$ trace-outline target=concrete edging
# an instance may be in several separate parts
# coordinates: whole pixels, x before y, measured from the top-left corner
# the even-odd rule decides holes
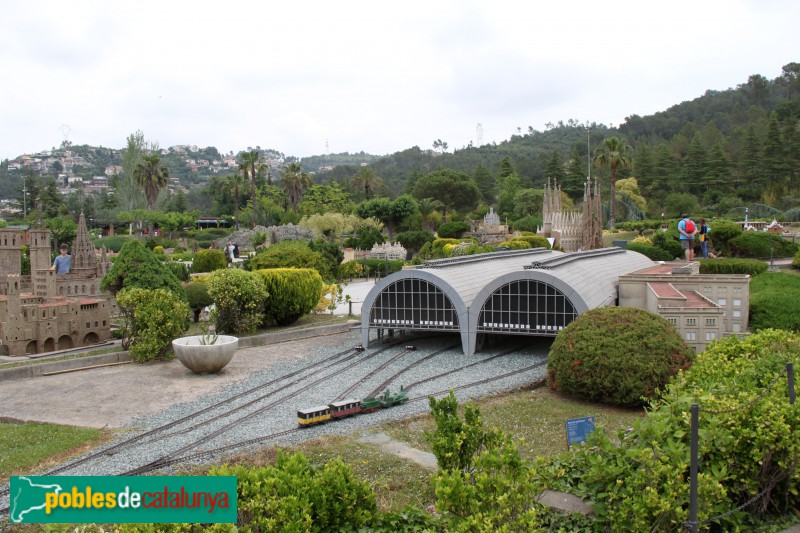
[[[0,369],[0,382],[10,380],[40,377],[46,373],[75,369],[97,365],[130,361],[131,357],[127,351],[111,353],[56,361],[44,361],[40,363],[5,369]],[[239,349],[259,346],[313,337],[330,335],[347,332],[360,322],[349,319],[346,323],[269,333],[239,338]]]

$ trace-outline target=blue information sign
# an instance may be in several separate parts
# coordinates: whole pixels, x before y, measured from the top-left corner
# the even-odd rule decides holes
[[[588,436],[595,428],[594,417],[592,416],[579,418],[569,419],[566,422],[566,426],[568,447],[571,447],[572,445],[586,442]]]

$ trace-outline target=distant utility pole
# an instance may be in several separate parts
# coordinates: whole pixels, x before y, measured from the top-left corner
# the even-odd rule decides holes
[[[590,143],[590,127],[587,123],[587,165],[588,177],[590,180],[591,176],[591,166]]]
[[[26,178],[27,177],[23,176],[23,190],[22,188],[23,196],[23,216],[25,217],[27,216],[26,197],[27,188],[26,187]]]

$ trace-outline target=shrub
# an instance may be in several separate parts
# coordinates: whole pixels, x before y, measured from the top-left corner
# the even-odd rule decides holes
[[[370,258],[366,260],[367,276],[370,273],[377,273],[381,275],[386,275],[401,271],[405,261],[399,260],[388,260]]]
[[[677,233],[671,235],[669,232],[657,231],[651,237],[653,246],[664,250],[668,253],[671,260],[677,257],[685,257],[680,243],[678,239]]]
[[[538,520],[538,509],[530,503],[535,492],[532,471],[522,460],[517,447],[510,437],[496,428],[485,429],[479,408],[472,404],[466,404],[463,421],[459,416],[456,398],[451,390],[449,396],[438,401],[431,396],[429,403],[436,426],[435,432],[426,435],[432,446],[439,468],[433,479],[438,508],[451,520],[451,531],[537,531],[544,530]]]
[[[119,253],[124,244],[134,239],[135,238],[123,235],[116,235],[95,239],[92,240],[96,248],[106,247],[106,249],[115,253]]]
[[[800,251],[798,251],[798,252],[794,257],[792,261],[792,264],[793,268],[800,268]]]
[[[671,253],[661,248],[653,246],[648,246],[640,244],[629,242],[627,246],[628,250],[634,251],[642,254],[654,261],[672,261],[675,256],[672,256]]]
[[[710,224],[711,228],[708,235],[709,241],[718,252],[723,255],[730,255],[730,251],[729,242],[742,234],[741,226],[737,223],[729,220],[722,219],[715,220],[713,224]]]
[[[352,260],[340,264],[337,269],[337,280],[349,280],[358,277],[362,277],[364,274],[364,267],[362,263],[358,261]]]
[[[256,271],[263,281],[266,291],[270,296],[266,301],[264,308],[264,323],[269,324],[273,322],[280,326],[284,326],[294,323],[302,316],[313,310],[319,301],[323,285],[322,277],[316,270],[310,269],[280,268],[282,269],[265,269]]]
[[[313,467],[301,453],[291,454],[279,450],[275,466],[252,468],[225,465],[213,467],[208,474],[219,476],[237,476],[238,508],[241,528],[248,531],[357,531],[371,524],[378,513],[375,497],[368,485],[355,477],[350,469],[339,459],[332,460],[320,468]]]
[[[417,231],[408,231],[397,234],[396,239],[399,242],[408,250],[414,252],[418,252],[426,243],[435,241],[435,237],[432,232],[419,230]]]
[[[795,469],[798,450],[796,432],[800,419],[800,411],[786,399],[786,376],[781,377],[787,362],[800,363],[800,338],[795,334],[768,329],[740,340],[734,337],[711,344],[687,372],[679,374],[658,400],[651,405],[646,416],[629,431],[616,436],[617,444],[597,430],[588,445],[576,447],[549,468],[550,488],[592,498],[600,531],[679,531],[688,517],[688,480],[690,437],[688,421],[691,405],[699,403],[699,521],[722,515],[707,526],[716,531],[755,531],[764,512],[783,513],[796,508],[800,502],[800,476]],[[728,513],[742,505],[744,512]]]
[[[173,293],[182,299],[185,299],[185,294],[180,282],[168,267],[158,259],[154,253],[137,240],[131,240],[124,245],[108,273],[104,276],[100,286],[101,290],[106,290],[115,295],[124,288],[165,289]]]
[[[621,405],[639,406],[680,370],[688,367],[695,353],[682,339],[674,327],[663,318],[643,310],[625,307],[602,307],[584,313],[558,334],[552,346],[548,363],[550,388],[592,401]]]
[[[171,352],[171,342],[187,329],[188,304],[173,293],[164,289],[151,290],[133,287],[120,291],[115,298],[125,318],[129,341],[129,349],[132,359],[137,362],[144,362],[163,357]]]
[[[653,246],[653,243],[651,239],[643,236],[639,236],[629,242],[631,243],[638,244],[641,244],[647,246]]]
[[[223,251],[218,249],[205,249],[203,250],[198,250],[194,255],[192,267],[192,271],[196,273],[211,272],[217,270],[227,268],[227,260]]]
[[[165,264],[170,271],[174,274],[179,281],[184,282],[188,282],[190,277],[189,272],[188,265],[181,263],[171,262]]]
[[[796,332],[800,331],[800,277],[789,274],[768,272],[752,278],[750,285],[750,319],[749,326],[751,330],[756,331],[772,328]]]
[[[533,216],[529,216],[517,220],[511,223],[511,229],[515,231],[523,231],[536,232],[543,224],[541,217]]]
[[[766,271],[768,266],[765,262],[754,259],[719,258],[715,259],[704,259],[700,260],[700,274],[748,274],[753,277]]]
[[[187,296],[188,304],[193,313],[195,323],[199,322],[199,316],[204,308],[213,304],[213,300],[209,294],[207,284],[202,282],[194,282],[183,285]]]
[[[531,248],[535,248],[542,247],[550,250],[550,245],[546,237],[535,235],[522,235],[524,236],[516,237],[512,240],[521,240],[527,242]]]
[[[152,248],[153,252],[158,255],[164,255],[164,250],[163,246],[159,245],[157,245]]]
[[[305,242],[299,241],[284,241],[270,246],[265,250],[252,257],[248,263],[248,268],[253,271],[262,269],[281,268],[312,268],[317,270],[324,279],[329,273],[330,265],[321,253],[311,250]]]
[[[500,244],[499,247],[504,247],[510,250],[514,250],[527,249],[532,248],[531,244],[527,241],[522,239],[512,239]]]
[[[463,222],[447,222],[438,227],[437,234],[439,238],[447,238],[460,239],[462,235],[470,229],[469,225]]]
[[[728,242],[731,255],[741,257],[767,259],[771,257],[789,257],[794,255],[798,250],[797,245],[788,241],[777,235],[767,232],[744,232]]]
[[[212,272],[208,278],[208,292],[218,309],[217,332],[232,334],[251,333],[263,322],[263,309],[268,296],[262,280],[257,274],[239,269],[223,269]]]

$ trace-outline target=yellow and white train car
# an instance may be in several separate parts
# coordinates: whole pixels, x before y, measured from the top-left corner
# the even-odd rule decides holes
[[[302,427],[319,423],[325,422],[331,419],[331,408],[327,405],[322,405],[297,411],[298,424]]]

